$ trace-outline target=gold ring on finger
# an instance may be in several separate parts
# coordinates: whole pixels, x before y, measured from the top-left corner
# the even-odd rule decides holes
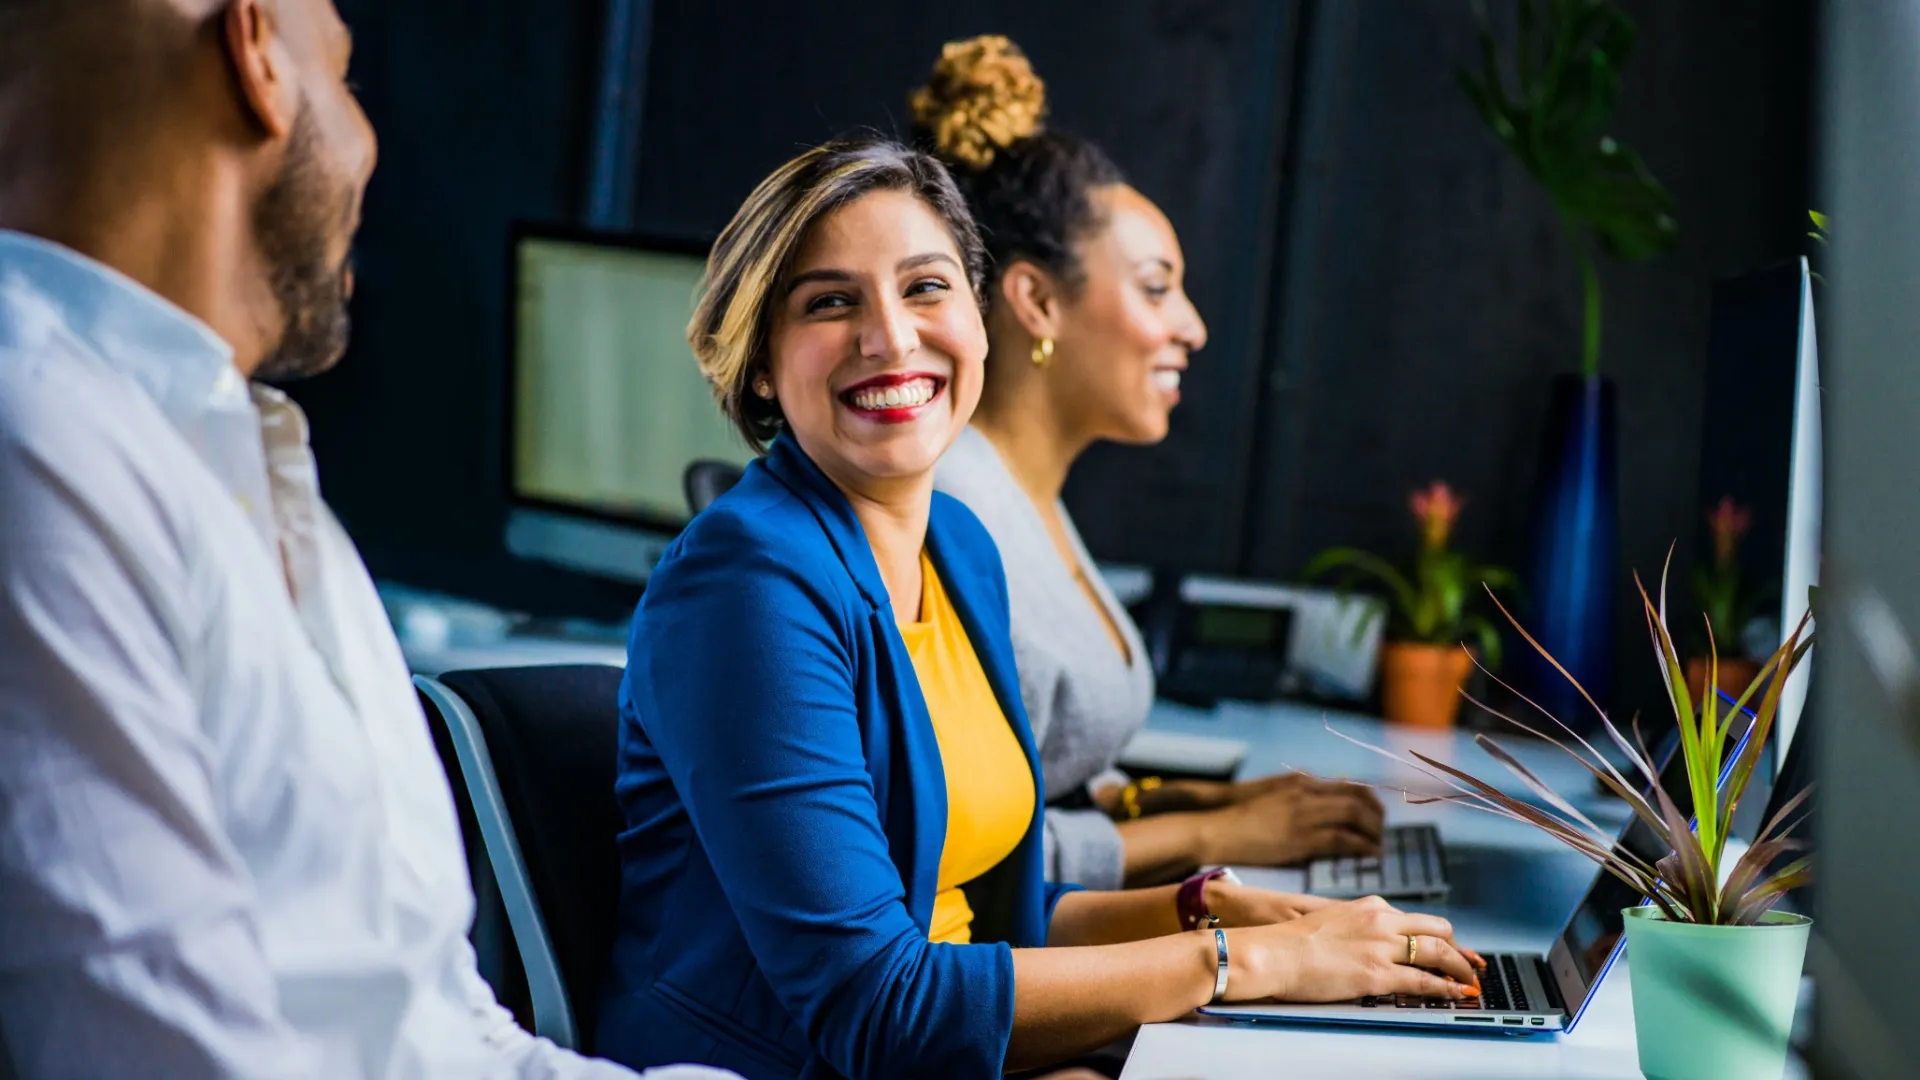
[[[1413,935],[1406,935],[1407,947],[1406,965],[1415,967],[1418,954],[1418,947],[1417,936]]]

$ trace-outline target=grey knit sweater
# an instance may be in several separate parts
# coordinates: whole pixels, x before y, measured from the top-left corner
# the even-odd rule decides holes
[[[936,471],[936,487],[964,502],[986,526],[1000,550],[1009,589],[1012,637],[1023,700],[1039,751],[1048,803],[1055,803],[1110,775],[1124,745],[1145,723],[1154,695],[1153,677],[1138,630],[1107,588],[1063,506],[1061,514],[1079,566],[1126,641],[1128,656],[1120,654],[1069,566],[1062,561],[1040,515],[985,436],[969,426],[942,459]],[[1050,805],[1046,812],[1044,844],[1048,879],[1098,889],[1116,889],[1122,886],[1125,854],[1113,822],[1098,810],[1069,810]]]

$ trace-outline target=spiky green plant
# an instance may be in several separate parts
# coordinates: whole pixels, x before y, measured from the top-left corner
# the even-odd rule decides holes
[[[1697,811],[1697,829],[1664,786],[1637,729],[1630,740],[1576,681],[1502,606],[1501,611],[1525,641],[1574,686],[1600,716],[1600,727],[1644,779],[1649,798],[1576,731],[1516,691],[1514,695],[1546,716],[1574,745],[1468,697],[1476,704],[1525,732],[1545,739],[1576,760],[1653,831],[1670,854],[1651,862],[1615,844],[1614,834],[1594,824],[1485,733],[1475,742],[1549,805],[1547,810],[1513,797],[1462,770],[1414,750],[1417,765],[1386,749],[1369,747],[1446,785],[1453,794],[1412,796],[1417,801],[1455,802],[1540,828],[1587,857],[1652,901],[1669,921],[1712,925],[1753,926],[1786,894],[1811,880],[1811,858],[1798,854],[1805,846],[1789,837],[1811,788],[1795,794],[1775,813],[1721,881],[1733,818],[1772,730],[1782,687],[1813,645],[1808,615],[1766,662],[1733,707],[1722,709],[1717,695],[1718,663],[1709,628],[1710,671],[1700,703],[1692,702],[1682,663],[1666,625],[1666,577],[1663,571],[1657,607],[1635,574],[1656,656],[1678,726],[1688,792]],[[1758,694],[1751,734],[1723,789],[1718,783],[1729,739],[1735,738],[1741,716]]]

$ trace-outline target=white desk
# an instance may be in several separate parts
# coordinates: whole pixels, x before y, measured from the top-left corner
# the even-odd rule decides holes
[[[1522,1038],[1485,1034],[1449,1034],[1229,1022],[1199,1017],[1142,1028],[1124,1070],[1124,1080],[1164,1080],[1339,1076],[1343,1078],[1419,1077],[1423,1080],[1550,1077],[1633,1080],[1640,1077],[1625,959],[1610,971],[1573,1034]],[[1444,905],[1407,905],[1448,917],[1462,943],[1484,950],[1546,951],[1593,878],[1594,865],[1533,828],[1463,807],[1440,804],[1413,805],[1386,794],[1389,822],[1431,821],[1439,824],[1448,850],[1452,893]],[[1518,795],[1525,789],[1466,735],[1409,732],[1390,728],[1378,720],[1291,705],[1257,706],[1230,703],[1211,713],[1160,703],[1148,722],[1153,730],[1245,740],[1251,748],[1240,776],[1250,778],[1291,768],[1420,790],[1433,788],[1424,778],[1327,731],[1326,723],[1352,737],[1403,754],[1416,749]],[[1555,749],[1521,738],[1501,742],[1552,787],[1605,828],[1626,820],[1624,805],[1592,793],[1590,776]],[[1805,1074],[1790,1066],[1788,1078]]]

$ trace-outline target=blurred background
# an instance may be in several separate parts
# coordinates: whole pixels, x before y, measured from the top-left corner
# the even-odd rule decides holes
[[[1338,542],[1400,556],[1413,548],[1406,493],[1441,478],[1468,501],[1453,541],[1486,563],[1524,565],[1552,383],[1580,363],[1582,287],[1574,250],[1547,194],[1488,129],[1455,78],[1477,60],[1475,11],[1468,1],[1072,0],[915,5],[663,0],[418,0],[405,4],[341,0],[357,40],[353,75],[383,142],[360,242],[353,353],[334,373],[294,390],[311,412],[328,495],[379,577],[539,615],[624,619],[638,587],[511,556],[508,433],[512,228],[526,222],[629,230],[696,248],[715,235],[753,184],[799,148],[856,128],[906,135],[906,99],[949,39],[1002,32],[1025,48],[1048,88],[1052,123],[1098,142],[1174,222],[1190,263],[1188,288],[1213,333],[1185,380],[1170,439],[1155,448],[1098,447],[1073,474],[1067,501],[1093,553],[1103,561],[1274,580],[1295,579],[1314,552]],[[1810,1],[1625,2],[1639,33],[1609,128],[1670,191],[1678,245],[1652,261],[1597,260],[1605,301],[1603,370],[1617,389],[1619,679],[1639,678],[1643,645],[1627,569],[1655,573],[1671,544],[1682,576],[1695,558],[1706,503],[1699,476],[1713,283],[1810,250],[1816,25]],[[1493,23],[1511,26],[1512,6],[1493,4]]]
[[[1478,112],[1459,75],[1480,65],[1480,22],[1470,0],[1062,0],[929,6],[684,0],[339,0],[358,41],[353,74],[383,144],[360,241],[353,348],[345,364],[294,391],[311,413],[328,496],[384,585],[458,598],[597,640],[613,663],[646,566],[617,543],[567,569],[508,540],[530,508],[669,536],[684,513],[607,503],[660,498],[692,457],[741,454],[714,442],[681,333],[699,255],[754,184],[801,148],[858,128],[906,136],[906,100],[950,39],[1000,32],[1022,45],[1047,85],[1051,123],[1096,141],[1172,220],[1189,259],[1188,288],[1212,333],[1184,379],[1170,439],[1154,448],[1097,447],[1073,473],[1066,500],[1094,555],[1108,565],[1291,588],[1323,548],[1351,544],[1405,564],[1420,542],[1408,495],[1440,480],[1466,502],[1447,542],[1477,563],[1515,568],[1529,582],[1515,601],[1529,620],[1556,599],[1534,581],[1555,475],[1568,473],[1555,390],[1580,368],[1585,317],[1578,246],[1551,194]],[[1611,418],[1597,422],[1599,514],[1618,540],[1585,550],[1611,612],[1582,614],[1613,646],[1594,691],[1626,712],[1658,707],[1630,570],[1654,576],[1672,548],[1676,621],[1739,591],[1722,653],[1768,652],[1819,577],[1822,478],[1837,612],[1815,708],[1832,717],[1820,768],[1844,778],[1821,814],[1833,908],[1814,947],[1833,1046],[1885,1063],[1912,1056],[1891,1042],[1894,986],[1916,960],[1879,917],[1912,901],[1911,861],[1912,749],[1920,746],[1920,656],[1898,627],[1920,607],[1910,541],[1913,440],[1914,251],[1920,243],[1920,15],[1913,4],[1785,0],[1622,0],[1636,33],[1600,126],[1657,177],[1677,232],[1650,258],[1595,257]],[[624,242],[643,254],[618,271],[656,291],[624,303],[594,292],[592,265]],[[1835,188],[1838,304],[1826,303],[1822,176]],[[1816,306],[1841,347],[1824,406],[1814,372]],[[565,368],[567,355],[601,352],[625,342],[638,367],[594,373]],[[1371,651],[1345,694],[1357,710],[1379,711]],[[1516,5],[1493,2],[1487,12],[1505,64]],[[644,399],[652,410],[623,426],[619,403]],[[1859,1076],[1907,1074],[1857,1062]]]

